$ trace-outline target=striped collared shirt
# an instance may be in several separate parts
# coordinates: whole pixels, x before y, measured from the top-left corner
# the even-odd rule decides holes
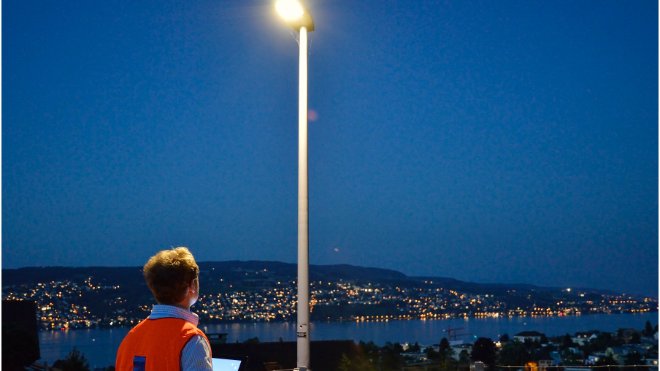
[[[181,361],[182,371],[212,371],[211,351],[208,342],[201,336],[195,335],[186,345],[182,351],[181,356]],[[197,326],[199,322],[198,315],[188,310],[173,306],[167,305],[154,305],[148,319],[175,318],[182,319]]]

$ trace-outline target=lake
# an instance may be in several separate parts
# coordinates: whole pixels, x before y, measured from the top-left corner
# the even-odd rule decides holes
[[[312,340],[333,340],[352,339],[358,341],[372,341],[379,345],[389,342],[418,342],[422,345],[437,344],[443,336],[449,338],[447,331],[450,327],[458,340],[471,341],[479,337],[487,337],[494,339],[505,333],[511,336],[521,331],[535,330],[550,336],[555,336],[589,330],[614,331],[620,328],[628,328],[643,329],[645,322],[650,321],[653,326],[658,325],[658,313],[645,313],[643,314],[603,314],[566,317],[471,318],[467,319],[390,321],[386,322],[317,322],[311,324],[310,336]],[[129,328],[117,328],[115,329],[95,329],[43,332],[39,333],[42,360],[51,365],[54,361],[65,357],[74,346],[83,353],[93,367],[113,366],[116,350]],[[295,323],[286,322],[274,323],[233,323],[206,325],[199,325],[206,333],[228,333],[228,342],[241,342],[257,336],[261,342],[278,341],[280,338],[285,341],[295,341]]]

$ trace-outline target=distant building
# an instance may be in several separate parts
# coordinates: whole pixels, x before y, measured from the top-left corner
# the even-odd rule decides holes
[[[607,348],[605,352],[607,356],[611,356],[618,364],[624,364],[626,357],[631,354],[636,353],[643,356],[646,353],[647,349],[641,346],[637,345],[630,344],[626,344],[626,345]]]
[[[401,353],[401,356],[405,359],[407,364],[418,364],[428,362],[428,358],[427,354],[423,351],[419,351],[417,352],[407,352]]]
[[[463,343],[461,344],[453,345],[451,346],[452,354],[452,358],[456,360],[460,360],[460,355],[462,351],[466,351],[469,354],[471,354],[472,348],[472,344]]]
[[[602,359],[607,357],[606,353],[602,352],[597,352],[588,356],[585,360],[585,365],[594,365]]]
[[[556,351],[552,351],[551,353],[550,351],[550,357],[551,359],[549,360],[550,364],[549,366],[557,366],[561,364],[563,360],[562,359],[560,352]],[[541,361],[539,362],[540,366],[541,366]]]
[[[470,364],[470,371],[484,371],[486,370],[486,366],[483,362],[479,361],[477,361],[475,362]]]
[[[586,332],[577,332],[573,338],[572,336],[572,341],[577,344],[581,346],[583,346],[589,342],[596,339],[600,333],[599,331],[590,331]]]
[[[545,334],[535,331],[524,331],[514,335],[514,340],[518,341],[522,343],[523,343],[527,341],[535,342],[539,342],[539,344],[544,337],[545,339]]]

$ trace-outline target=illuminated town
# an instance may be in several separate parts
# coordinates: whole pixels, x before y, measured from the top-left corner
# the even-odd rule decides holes
[[[534,316],[571,316],[604,313],[633,313],[657,311],[657,299],[648,297],[635,297],[623,294],[603,294],[567,288],[557,290],[553,295],[536,293],[534,289],[524,291],[509,289],[503,294],[477,294],[448,289],[431,280],[421,280],[404,284],[346,280],[328,281],[317,280],[310,283],[312,319],[318,321],[382,321],[420,319],[425,320],[459,318]],[[134,325],[148,315],[153,302],[146,286],[114,283],[88,276],[79,280],[73,278],[44,282],[14,284],[3,286],[3,300],[31,300],[37,303],[39,322],[42,330],[53,330]],[[235,279],[218,278],[206,287],[202,286],[202,295],[193,309],[203,322],[238,322],[295,321],[296,285],[294,280],[264,280],[253,288],[247,288]],[[242,274],[257,276],[266,273],[267,268]]]

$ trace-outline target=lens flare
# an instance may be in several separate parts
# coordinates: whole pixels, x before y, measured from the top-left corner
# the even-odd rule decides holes
[[[318,113],[314,109],[310,109],[309,111],[308,109],[308,121],[313,122],[317,120],[318,120]]]

